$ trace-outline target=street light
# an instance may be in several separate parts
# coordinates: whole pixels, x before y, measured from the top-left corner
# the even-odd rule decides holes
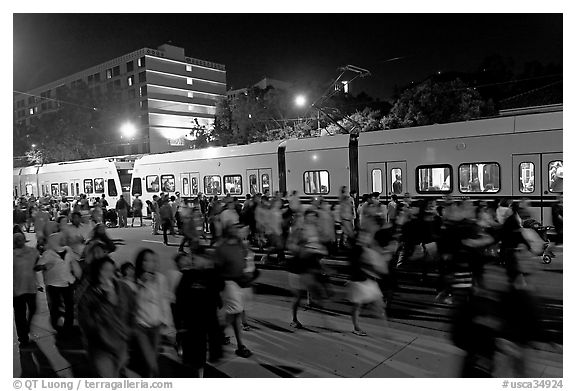
[[[125,138],[130,138],[134,137],[137,131],[136,127],[131,123],[130,122],[126,122],[121,126],[120,131]]]
[[[306,105],[306,101],[307,101],[305,96],[303,95],[297,95],[295,99],[295,104],[299,107],[303,107]]]

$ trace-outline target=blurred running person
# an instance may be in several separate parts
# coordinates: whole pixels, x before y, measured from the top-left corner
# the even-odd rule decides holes
[[[159,373],[158,364],[158,352],[161,328],[169,325],[170,312],[167,297],[167,285],[166,278],[157,271],[158,260],[156,253],[149,249],[143,249],[137,254],[135,264],[135,278],[137,287],[135,307],[136,311],[135,320],[136,325],[134,331],[137,345],[144,361],[145,367],[142,372],[143,377],[157,377]]]
[[[181,344],[183,363],[192,368],[192,377],[202,377],[206,360],[207,344],[211,363],[218,360],[222,357],[221,333],[217,311],[222,306],[220,294],[225,284],[216,271],[213,262],[207,258],[196,254],[179,257],[179,267],[182,275],[176,290],[176,301],[174,315],[174,320]]]
[[[31,322],[36,310],[36,300],[37,288],[36,275],[34,268],[40,256],[39,252],[35,249],[25,245],[26,240],[23,233],[13,233],[13,302],[14,316],[19,343],[23,346],[29,344],[29,335]]]
[[[135,299],[133,290],[123,282],[115,278],[115,262],[107,257],[93,261],[88,278],[89,285],[80,300],[78,321],[81,328],[86,349],[91,366],[98,377],[109,378],[119,377],[128,360],[128,345],[135,327],[134,320]]]
[[[245,280],[244,271],[246,267],[246,258],[248,254],[247,249],[243,242],[239,224],[233,224],[227,226],[224,230],[222,239],[217,244],[215,256],[220,277],[224,280],[224,290],[222,294],[222,299],[227,318],[227,324],[232,326],[236,338],[237,346],[236,354],[241,357],[246,358],[252,355],[251,351],[244,345],[242,338],[241,317],[245,304],[245,293],[243,289],[243,284]]]

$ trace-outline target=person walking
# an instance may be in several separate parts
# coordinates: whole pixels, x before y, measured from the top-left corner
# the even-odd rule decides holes
[[[214,268],[214,264],[210,259],[198,254],[193,254],[188,256],[180,256],[178,265],[182,275],[176,290],[176,301],[174,315],[175,326],[179,333],[179,339],[181,343],[183,363],[193,369],[192,377],[202,377],[206,360],[207,344],[211,363],[222,357],[222,337],[218,319],[218,308],[222,306],[220,294],[224,287],[224,282]]]
[[[123,282],[115,278],[115,262],[108,257],[104,257],[95,260],[91,265],[87,288],[79,302],[79,311],[78,320],[91,366],[98,377],[109,378],[119,377],[128,360],[128,345],[133,333],[134,321],[135,295],[131,288]]]
[[[37,263],[34,269],[37,271],[43,271],[51,325],[58,333],[66,335],[71,331],[74,321],[74,282],[81,277],[82,272],[74,253],[69,247],[64,246],[65,240],[60,232],[49,235],[47,249]],[[61,309],[62,305],[64,308],[64,324],[60,327]]]
[[[245,278],[244,271],[246,268],[246,257],[248,253],[241,237],[240,224],[232,224],[225,227],[223,231],[223,237],[217,244],[215,256],[220,277],[224,280],[224,290],[222,293],[222,299],[227,318],[227,325],[232,325],[237,344],[236,354],[241,357],[246,358],[253,354],[244,344],[242,338],[242,314],[245,304],[245,294],[243,287]]]
[[[157,271],[158,258],[155,252],[149,249],[143,249],[137,254],[135,262],[135,278],[137,287],[135,307],[136,311],[135,320],[135,340],[145,365],[142,376],[147,377],[158,377],[158,352],[161,328],[168,325],[170,313],[167,297],[167,286],[166,277]]]
[[[120,197],[116,204],[116,210],[118,215],[119,223],[120,228],[127,228],[127,223],[128,205],[126,201],[125,200],[123,195],[120,195]]]
[[[24,234],[19,232],[13,234],[13,304],[15,324],[19,342],[21,346],[26,346],[29,342],[30,325],[33,317],[36,311],[36,296],[37,290],[36,275],[34,267],[40,256],[39,252],[35,249],[25,245],[26,240]]]
[[[164,245],[168,246],[168,240],[167,233],[171,230],[172,226],[172,221],[173,215],[172,208],[169,202],[163,200],[162,204],[159,209],[159,215],[161,222],[163,234],[163,239]]]
[[[170,233],[173,237],[174,236],[176,235],[175,228],[177,226],[176,215],[178,211],[178,205],[176,201],[176,197],[174,196],[170,196],[168,203],[170,205],[171,209],[171,222]]]
[[[133,227],[135,217],[139,217],[140,219],[140,227],[144,226],[143,225],[142,214],[143,205],[142,201],[138,198],[140,194],[136,194],[134,199],[132,203],[133,216],[132,219],[131,227]]]

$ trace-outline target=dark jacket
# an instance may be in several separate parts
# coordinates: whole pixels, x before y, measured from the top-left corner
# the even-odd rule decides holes
[[[136,304],[134,294],[130,287],[123,282],[114,280],[114,286],[117,297],[117,305],[111,303],[104,292],[98,287],[92,285],[87,287],[78,304],[78,321],[86,342],[89,349],[103,350],[110,353],[118,355],[122,352],[131,337],[132,330],[134,325],[134,309]]]

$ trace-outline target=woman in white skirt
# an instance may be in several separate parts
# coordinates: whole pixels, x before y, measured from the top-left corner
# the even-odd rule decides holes
[[[374,237],[376,232],[380,228],[376,218],[371,216],[366,218],[364,228],[359,234],[358,239],[351,261],[351,280],[348,285],[349,287],[349,300],[353,303],[352,318],[353,327],[354,327],[353,333],[360,336],[367,336],[366,332],[359,327],[359,317],[362,306],[366,304],[373,304],[376,308],[377,314],[385,318],[383,295],[378,282],[382,275],[387,273],[390,252],[385,249],[380,247]]]

